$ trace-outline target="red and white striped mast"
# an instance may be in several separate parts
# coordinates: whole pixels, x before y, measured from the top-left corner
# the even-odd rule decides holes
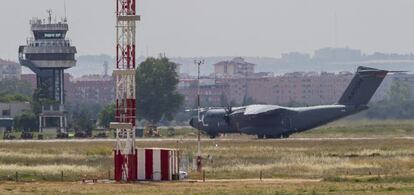
[[[136,0],[116,0],[116,21],[117,19],[116,32],[117,39],[116,46],[116,68],[114,71],[113,75],[116,81],[116,112],[115,116],[116,122],[111,123],[111,128],[116,130],[116,135],[117,141],[115,153],[115,180],[118,181],[124,180],[129,181],[133,181],[137,180],[137,157],[135,145],[136,102],[136,90],[135,83],[136,61],[136,22],[140,20],[140,16],[136,13]]]

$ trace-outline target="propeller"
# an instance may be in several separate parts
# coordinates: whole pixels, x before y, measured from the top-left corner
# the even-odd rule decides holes
[[[228,106],[225,108],[225,112],[224,119],[229,126],[230,124],[230,116],[233,112],[233,110],[232,106],[228,105],[230,106]]]

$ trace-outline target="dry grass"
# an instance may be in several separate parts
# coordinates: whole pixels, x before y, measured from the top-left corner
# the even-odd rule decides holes
[[[18,172],[22,173],[29,172],[37,172],[41,174],[59,174],[63,171],[65,173],[82,173],[84,174],[93,173],[97,171],[97,169],[92,167],[83,165],[79,166],[75,165],[66,165],[62,164],[58,165],[46,165],[26,166],[11,164],[3,165],[5,164],[1,165],[0,166],[0,171],[1,173],[8,172],[13,173]]]
[[[0,194],[98,194],[102,195],[109,194],[109,195],[116,194],[191,194],[257,194],[411,194],[414,187],[414,183],[400,183],[378,184],[347,182],[337,183],[339,182],[298,182],[264,181],[266,182],[252,181],[222,182],[194,183],[151,183],[129,184],[95,184],[91,185],[76,183],[28,183],[24,184],[6,183],[0,183]]]
[[[80,185],[76,183],[31,183],[23,185],[8,183],[0,184],[0,194],[8,193],[21,194],[33,192],[46,194],[65,193],[87,193],[104,194],[135,193],[146,194],[156,193],[167,194],[175,193],[180,194],[193,193],[208,194],[212,193],[231,194],[295,194],[302,193],[307,194],[316,192],[325,193],[342,193],[361,194],[365,192],[372,193],[410,193],[414,188],[414,139],[398,138],[400,135],[409,136],[414,126],[412,121],[403,121],[399,123],[391,122],[392,128],[387,123],[379,122],[372,123],[360,121],[346,127],[339,122],[308,133],[296,135],[300,137],[314,137],[326,133],[326,137],[336,137],[345,133],[347,137],[381,137],[376,139],[346,140],[302,140],[298,139],[278,140],[258,140],[243,136],[239,139],[205,140],[202,144],[204,156],[212,156],[212,160],[205,160],[204,166],[208,180],[215,179],[234,179],[251,178],[258,179],[261,171],[264,178],[275,178],[324,179],[318,184],[310,183],[290,184],[253,182],[247,183],[240,182],[199,184],[181,183],[154,183],[134,185]],[[60,181],[63,170],[65,181],[79,181],[84,178],[90,178],[107,179],[112,170],[113,163],[112,156],[113,142],[107,141],[100,142],[70,142],[34,143],[0,142],[0,181],[9,181],[15,179],[15,172],[19,172],[19,180],[28,182],[47,181]],[[137,147],[156,147],[179,148],[184,158],[191,160],[196,151],[196,142],[188,140],[166,141],[137,141]],[[390,132],[405,132],[393,138],[386,128],[390,128]],[[189,170],[191,178],[201,177]]]
[[[414,120],[350,120],[344,119],[318,128],[314,130],[294,135],[294,137],[335,137],[339,138],[348,137],[378,137],[382,138],[387,137],[392,138],[399,137],[414,136]]]
[[[372,175],[404,177],[414,177],[414,142],[409,139],[386,139],[348,140],[253,140],[249,139],[239,140],[209,140],[202,143],[204,156],[212,155],[212,161],[205,160],[205,167],[208,179],[251,178],[257,178],[261,170],[265,178],[323,178],[357,176],[359,177]],[[41,180],[49,172],[43,170],[50,168],[50,175],[57,178],[55,170],[63,170],[58,167],[68,167],[62,171],[71,170],[79,170],[66,174],[69,180],[79,180],[85,177],[82,170],[87,170],[88,176],[104,179],[108,178],[108,171],[112,172],[112,157],[111,153],[114,143],[110,142],[76,143],[67,142],[63,143],[0,143],[0,179],[11,179],[3,176],[18,171],[25,173],[38,172],[38,177],[27,177],[31,180]],[[188,141],[137,142],[138,147],[168,147],[179,148],[184,156],[191,159],[195,152],[195,141]],[[6,172],[7,167],[15,167],[11,171]]]

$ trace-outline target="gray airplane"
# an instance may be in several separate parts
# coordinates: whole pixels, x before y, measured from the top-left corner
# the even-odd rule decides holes
[[[242,107],[214,108],[205,108],[200,110],[200,117],[193,117],[189,124],[193,127],[203,131],[213,139],[220,134],[237,133],[242,133],[252,135],[257,135],[259,139],[268,138],[288,138],[291,134],[303,132],[339,119],[362,111],[368,109],[367,105],[377,89],[390,71],[382,70],[366,67],[359,67],[355,76],[340,99],[337,104],[306,107],[285,107],[274,105],[251,105]]]

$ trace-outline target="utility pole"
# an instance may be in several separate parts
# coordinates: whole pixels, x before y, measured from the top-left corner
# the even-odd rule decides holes
[[[197,172],[201,173],[202,171],[202,165],[201,146],[201,135],[200,124],[204,124],[203,123],[201,119],[201,107],[200,88],[200,66],[204,64],[206,62],[203,60],[196,60],[193,62],[197,65],[198,69],[197,86],[197,103],[198,109],[197,107],[198,121],[198,127],[197,150]]]

